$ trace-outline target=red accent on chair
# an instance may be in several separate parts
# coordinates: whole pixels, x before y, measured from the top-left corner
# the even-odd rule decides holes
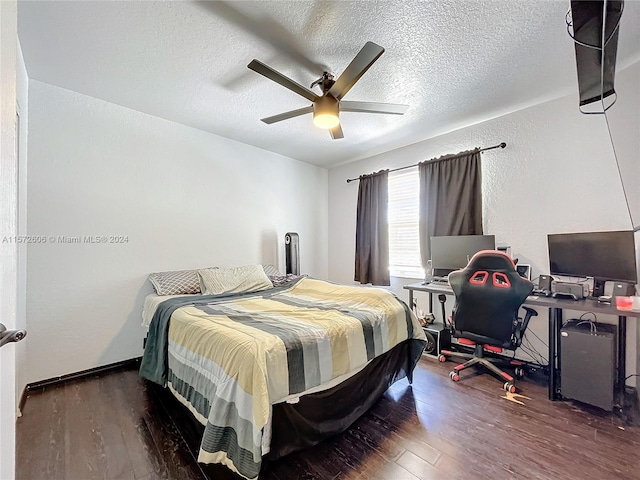
[[[501,374],[507,381],[512,382],[514,378],[505,372],[501,372]]]
[[[511,283],[508,278],[504,273],[498,272],[494,272],[492,277],[493,285],[494,286],[499,288],[503,288],[507,289],[511,288]]]
[[[486,344],[485,343],[484,348],[485,350],[490,351],[496,353],[501,353],[503,352],[503,348]],[[460,341],[460,340],[461,339],[457,340]]]
[[[489,275],[487,271],[478,271],[473,274],[469,280],[470,283],[477,285],[484,285],[488,279]]]
[[[469,339],[463,338],[458,338],[458,343],[465,345],[471,346],[475,346],[476,344],[477,343]]]

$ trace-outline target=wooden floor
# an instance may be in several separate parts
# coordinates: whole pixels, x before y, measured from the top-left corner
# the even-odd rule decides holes
[[[640,480],[640,427],[624,427],[616,416],[569,403],[547,401],[545,385],[522,380],[519,384],[521,393],[530,397],[521,405],[502,399],[501,383],[488,375],[468,374],[457,384],[447,378],[452,364],[441,365],[425,357],[420,362],[411,388],[405,379],[395,384],[373,408],[346,432],[315,447],[264,466],[260,479],[382,479],[387,480],[466,479],[619,479]],[[154,388],[138,377],[136,370],[122,370],[68,383],[30,394],[17,427],[17,476],[18,480],[57,479],[206,479],[192,452],[181,437],[163,405],[154,396]],[[225,468],[221,473],[209,477],[216,480],[235,478]]]

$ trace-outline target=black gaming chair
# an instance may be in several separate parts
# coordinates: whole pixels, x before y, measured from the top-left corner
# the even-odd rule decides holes
[[[515,393],[514,378],[493,364],[506,363],[516,367],[516,377],[524,374],[521,362],[496,358],[484,358],[485,351],[501,353],[503,349],[514,350],[520,346],[522,338],[531,317],[537,315],[535,310],[523,306],[526,312],[524,320],[518,319],[518,310],[534,287],[532,283],[518,274],[511,258],[503,252],[492,250],[484,250],[475,254],[464,269],[453,272],[449,275],[449,281],[456,298],[451,320],[452,333],[460,344],[473,346],[475,350],[472,354],[442,350],[439,360],[444,363],[448,355],[471,359],[464,363],[456,366],[450,374],[451,380],[459,381],[459,372],[473,365],[482,365],[505,381],[503,388],[510,393]]]

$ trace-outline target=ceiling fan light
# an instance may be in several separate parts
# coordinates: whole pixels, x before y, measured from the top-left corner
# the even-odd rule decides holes
[[[313,121],[317,127],[325,129],[332,129],[339,125],[339,115],[338,117],[339,108],[338,101],[330,96],[324,96],[317,99],[314,103]]]
[[[315,114],[313,120],[315,125],[320,128],[326,129],[330,129],[334,128],[340,124],[339,119],[335,114],[331,113],[327,113],[323,114]]]

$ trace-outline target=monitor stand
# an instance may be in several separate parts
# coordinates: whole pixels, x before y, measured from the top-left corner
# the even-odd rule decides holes
[[[446,280],[451,272],[455,271],[455,269],[438,268],[434,268],[433,271],[433,278],[436,279],[441,279]]]

